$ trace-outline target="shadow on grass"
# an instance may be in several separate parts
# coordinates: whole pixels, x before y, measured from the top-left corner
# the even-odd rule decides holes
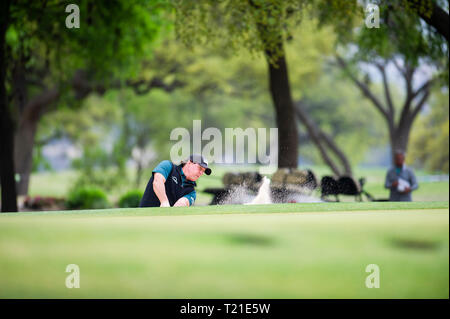
[[[262,235],[252,234],[236,233],[232,233],[234,234],[223,234],[224,237],[226,241],[232,244],[242,245],[261,246],[272,246],[276,243],[275,242],[274,238]]]
[[[431,241],[412,239],[402,239],[396,238],[391,240],[391,243],[394,247],[402,249],[425,250],[434,250],[438,248],[440,243],[436,241]]]

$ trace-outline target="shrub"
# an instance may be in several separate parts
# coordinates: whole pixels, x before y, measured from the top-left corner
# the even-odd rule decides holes
[[[132,190],[123,195],[120,199],[118,204],[120,208],[140,207],[139,206],[139,204],[141,199],[143,195],[143,192],[139,190]]]
[[[93,187],[86,187],[84,188],[79,188],[70,193],[66,202],[66,207],[69,209],[98,209],[107,208],[111,207],[107,199],[106,195],[101,189]]]

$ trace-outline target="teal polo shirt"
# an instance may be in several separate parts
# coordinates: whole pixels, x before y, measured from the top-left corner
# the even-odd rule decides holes
[[[153,171],[154,173],[156,172],[162,174],[166,180],[172,169],[174,164],[170,161],[168,160],[164,160],[157,165]],[[196,192],[195,190],[190,193],[182,197],[186,197],[189,201],[189,205],[192,206],[194,203],[196,199]],[[182,185],[187,185],[191,184],[189,185],[195,184],[194,182],[187,180],[182,170],[181,169]]]

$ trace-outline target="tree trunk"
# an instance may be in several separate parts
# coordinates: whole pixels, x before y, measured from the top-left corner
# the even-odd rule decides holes
[[[410,132],[412,124],[412,120],[408,120],[403,126],[400,126],[396,128],[393,132],[389,132],[390,137],[391,151],[391,161],[393,165],[394,163],[394,155],[396,151],[401,151],[406,152],[407,150]]]
[[[283,44],[282,25],[276,23],[272,25],[262,22],[258,17],[257,11],[263,10],[266,16],[277,21],[278,17],[273,13],[280,9],[280,3],[256,3],[252,0],[249,3],[255,10],[256,23],[260,39],[264,46],[264,50],[269,72],[269,88],[276,115],[276,123],[278,130],[278,168],[297,168],[298,164],[298,146],[299,140],[295,109],[291,93],[284,48]],[[274,37],[278,39],[273,46],[269,40]]]
[[[31,172],[31,168],[32,158],[28,159],[28,150],[31,150],[31,158],[36,125],[27,118],[23,118],[28,100],[28,93],[26,76],[27,72],[25,68],[25,63],[23,55],[19,54],[19,57],[13,62],[12,82],[12,86],[14,101],[18,114],[19,122],[15,132],[14,145],[14,161],[16,176],[19,175],[19,179],[16,185],[17,195],[27,195],[28,189],[29,176]],[[28,171],[26,168],[29,161],[30,167]]]
[[[276,114],[276,122],[278,130],[278,168],[297,168],[298,164],[298,130],[294,106],[290,90],[287,67],[285,57],[284,55],[276,60],[275,65],[269,62],[271,55],[271,51],[266,52],[269,71],[269,83],[270,91]],[[281,50],[284,51],[280,42]]]
[[[319,151],[321,155],[323,160],[329,167],[336,176],[340,176],[341,172],[337,166],[328,154],[323,144],[322,145],[320,134],[318,128],[312,120],[303,109],[299,102],[296,107],[297,114],[300,120],[306,128],[311,141],[315,144]]]
[[[429,25],[433,26],[439,34],[441,34],[449,43],[449,14],[443,9],[436,4],[435,1],[432,1],[432,10],[430,15],[424,13],[418,12],[419,16]],[[419,10],[417,1],[413,0],[408,0],[410,4],[418,10]]]
[[[17,198],[15,177],[14,162],[13,158],[14,150],[14,126],[8,108],[6,100],[4,97],[5,93],[5,88],[3,80],[0,75],[0,81],[2,82],[0,85],[0,123],[1,127],[0,132],[1,139],[0,148],[0,171],[1,193],[1,206],[2,212],[17,212]],[[0,65],[0,73],[4,70]],[[2,60],[1,54],[0,56],[0,60]]]
[[[6,78],[5,45],[5,36],[8,26],[10,0],[3,0],[0,5],[0,141],[0,171],[1,193],[1,208],[2,212],[17,212],[17,198],[14,171],[14,162],[13,158],[14,150],[14,126],[8,105],[7,93],[5,84]]]
[[[350,163],[344,153],[339,148],[329,135],[322,131],[308,114],[304,110],[300,101],[296,105],[296,111],[299,119],[306,128],[309,136],[311,140],[316,146],[321,154],[322,158],[336,176],[352,176],[352,172]],[[330,150],[338,158],[341,163],[343,169],[339,168],[339,166],[333,160],[329,154]]]
[[[56,88],[44,90],[45,91],[29,100],[23,100],[18,102],[18,107],[21,111],[19,115],[19,123],[15,135],[15,146],[14,159],[16,171],[19,175],[20,179],[17,184],[17,191],[19,195],[27,195],[30,178],[32,172],[33,154],[36,133],[39,122],[44,114],[51,110],[50,107],[59,97],[60,91]]]
[[[33,120],[26,118],[21,118],[21,120],[15,135],[15,154],[14,158],[15,162],[16,172],[21,177],[17,183],[17,191],[18,195],[27,195],[30,178],[32,172],[33,158],[33,152],[36,132],[39,119]]]
[[[341,163],[343,167],[344,170],[342,175],[349,176],[351,177],[353,175],[350,162],[344,153],[336,144],[330,136],[325,133],[321,131],[320,132],[320,136],[324,143],[327,144],[328,148],[335,154]]]

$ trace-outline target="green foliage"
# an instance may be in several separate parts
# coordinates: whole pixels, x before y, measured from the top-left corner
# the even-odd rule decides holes
[[[380,28],[369,28],[363,27],[355,29],[349,35],[343,43],[352,43],[358,47],[357,52],[353,55],[354,61],[360,61],[373,62],[381,57],[389,59],[400,58],[410,65],[415,66],[426,64],[434,66],[437,70],[442,81],[441,84],[448,86],[448,59],[449,53],[448,48],[448,44],[443,36],[437,33],[435,29],[422,21],[417,13],[426,14],[430,13],[432,0],[418,0],[414,6],[411,1],[401,0],[395,0],[391,1],[378,1],[380,16]]]
[[[73,190],[69,195],[66,202],[66,207],[69,209],[102,209],[112,207],[109,203],[106,195],[101,189],[97,188],[89,187],[84,188],[78,188]]]
[[[29,0],[18,0],[11,3],[11,22],[6,33],[6,89],[11,98],[10,104],[14,118],[18,123],[23,112],[21,104],[34,105],[27,100],[39,99],[42,94],[55,89],[58,93],[57,104],[45,105],[38,118],[49,112],[66,107],[77,108],[83,104],[79,101],[94,87],[102,93],[111,86],[120,86],[122,82],[138,73],[142,56],[148,55],[159,30],[168,25],[163,14],[167,8],[167,0],[133,0],[129,1],[113,0],[107,2],[86,0],[77,1],[80,11],[80,28],[68,29],[65,24],[65,19],[70,14],[65,12],[66,6],[73,2],[64,0],[35,1]],[[81,73],[86,76],[81,82],[74,76]]]
[[[431,104],[431,108],[428,114],[422,115],[414,126],[414,129],[411,134],[411,139],[408,157],[408,160],[416,166],[425,168],[431,172],[440,172],[449,173],[449,100],[448,89],[444,92],[435,92],[435,96]]]
[[[364,18],[364,8],[360,5],[362,1],[346,0],[314,0],[310,1],[311,5],[310,15],[318,19],[320,27],[332,27],[340,41],[347,41],[351,35],[350,30],[359,27]]]
[[[89,155],[84,155],[82,159],[76,159],[73,164],[74,168],[78,170],[79,174],[73,185],[75,187],[100,187],[108,191],[120,188],[126,187],[129,182],[126,172],[126,170],[120,169],[111,165],[104,165],[105,161],[106,153],[100,152],[92,156],[91,152]],[[87,161],[87,163],[80,164],[85,161]]]
[[[357,6],[357,1],[351,1],[335,0],[331,1],[257,0],[248,1],[232,0],[219,1],[209,0],[193,0],[189,1],[179,0],[172,0],[176,12],[175,27],[178,36],[188,47],[201,46],[212,43],[229,52],[235,53],[242,48],[247,49],[252,55],[258,55],[268,51],[272,52],[270,62],[274,63],[278,57],[284,55],[283,47],[279,45],[291,38],[293,33],[302,21],[305,16],[316,18],[322,23],[333,24],[336,28],[347,29],[353,24]]]
[[[117,137],[117,130],[120,128],[123,111],[108,95],[104,99],[94,95],[85,101],[83,105],[83,111],[66,109],[50,114],[43,122],[39,134],[40,139],[49,136],[61,135],[67,137],[74,142],[75,146],[81,151],[82,157],[74,159],[72,164],[79,172],[78,178],[73,185],[76,187],[96,186],[109,191],[119,187],[123,184],[127,185],[127,176],[125,168],[126,161],[129,157],[129,152],[125,155],[117,150],[116,144],[120,142]]]
[[[32,172],[37,172],[35,171],[41,170],[50,171],[51,169],[51,165],[49,161],[43,156],[42,151],[43,146],[41,145],[35,145],[34,149],[33,150],[33,155]]]
[[[401,0],[397,1],[394,1],[394,6],[398,8],[400,4],[408,14],[410,14],[419,13],[431,18],[432,11],[433,5],[432,7],[433,1],[437,2],[438,3],[443,1],[439,0],[412,0],[414,1],[408,0]]]
[[[118,206],[121,208],[126,208],[139,207],[139,204],[141,199],[144,193],[140,190],[131,190],[125,194],[119,199]]]
[[[79,68],[85,68],[93,76],[100,77],[104,80],[135,72],[137,64],[135,59],[147,50],[160,28],[165,22],[160,13],[168,7],[166,1],[142,1],[138,0],[124,1],[115,0],[106,2],[83,0],[77,1],[80,11],[80,28],[66,28],[65,19],[68,15],[65,11],[66,6],[73,2],[64,0],[37,1],[20,0],[13,2],[11,9],[11,23],[7,33],[7,45],[10,59],[22,56],[27,58],[28,66],[41,67],[51,67],[52,75],[61,80],[70,78],[75,70]]]

